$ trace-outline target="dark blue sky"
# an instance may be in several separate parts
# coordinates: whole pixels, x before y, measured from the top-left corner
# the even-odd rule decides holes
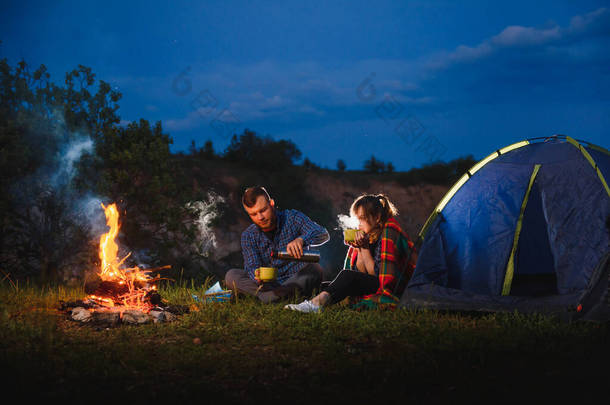
[[[501,147],[526,138],[565,134],[609,148],[610,110],[610,5],[608,1],[339,1],[315,2],[179,1],[171,2],[55,1],[2,1],[0,8],[0,57],[7,57],[13,65],[22,58],[32,66],[46,64],[56,82],[63,82],[64,74],[81,64],[91,67],[99,79],[105,80],[122,92],[120,115],[124,122],[145,118],[153,122],[159,120],[174,140],[173,150],[185,150],[193,138],[199,147],[210,138],[218,152],[225,149],[232,133],[247,129],[296,142],[305,157],[322,166],[333,168],[340,157],[350,169],[359,169],[371,154],[403,171],[438,159],[449,160],[470,154],[479,159]]]

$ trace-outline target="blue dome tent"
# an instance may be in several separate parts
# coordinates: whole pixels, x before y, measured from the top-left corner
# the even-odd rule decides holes
[[[610,319],[608,308],[608,280],[610,269],[610,231],[607,222],[610,218],[610,152],[598,146],[564,136],[557,135],[549,138],[539,138],[522,141],[498,150],[472,167],[449,191],[434,210],[419,234],[419,253],[415,271],[401,299],[401,306],[409,308],[428,308],[441,310],[534,312],[555,314],[564,319]]]

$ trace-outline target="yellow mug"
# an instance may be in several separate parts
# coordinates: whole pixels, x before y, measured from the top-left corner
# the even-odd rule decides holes
[[[255,277],[264,282],[272,281],[276,280],[277,276],[277,269],[273,267],[260,267],[255,270]]]
[[[358,229],[345,229],[344,232],[344,238],[345,242],[354,242],[356,237],[356,232],[357,234]]]

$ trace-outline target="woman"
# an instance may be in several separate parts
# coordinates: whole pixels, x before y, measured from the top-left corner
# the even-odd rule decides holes
[[[413,244],[394,218],[398,211],[384,194],[363,195],[354,200],[349,212],[359,220],[358,231],[354,242],[345,242],[349,247],[345,261],[344,268],[324,290],[311,300],[306,300],[298,304],[289,304],[283,308],[304,312],[319,312],[324,306],[342,301],[345,297],[357,297],[358,306],[373,307],[379,304],[388,304],[395,305],[398,301],[397,297],[402,293],[413,272],[416,257]]]

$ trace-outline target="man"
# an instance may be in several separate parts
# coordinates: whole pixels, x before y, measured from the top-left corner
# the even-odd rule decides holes
[[[277,210],[274,201],[263,187],[255,186],[247,189],[242,198],[243,207],[253,222],[241,235],[241,244],[245,269],[231,269],[224,275],[227,287],[242,293],[256,296],[263,302],[267,303],[279,300],[297,292],[309,297],[314,289],[320,286],[323,270],[319,264],[284,260],[272,257],[272,252],[285,249],[296,258],[301,258],[304,247],[321,245],[329,240],[329,232],[297,210]],[[261,283],[255,275],[255,270],[260,267],[275,267],[277,271],[277,280],[273,282]]]

